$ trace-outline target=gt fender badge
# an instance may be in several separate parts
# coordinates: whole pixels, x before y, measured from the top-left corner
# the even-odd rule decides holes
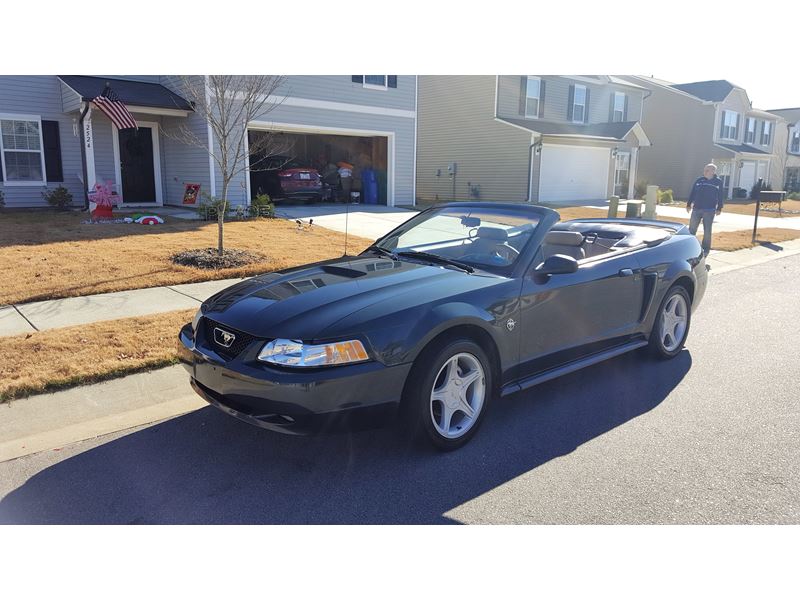
[[[514,319],[510,318],[506,321],[506,326],[509,331],[513,331],[515,327],[516,323]]]

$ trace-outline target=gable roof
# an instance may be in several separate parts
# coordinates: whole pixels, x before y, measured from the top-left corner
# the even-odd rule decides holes
[[[107,82],[125,105],[135,106],[177,109],[177,110],[192,111],[193,107],[188,101],[160,84],[129,80],[77,75],[63,75],[57,77],[79,95],[83,101],[90,101],[101,95]]]
[[[800,122],[800,107],[793,108],[777,109],[766,111],[772,114],[783,118],[792,123]]]
[[[726,80],[712,80],[708,81],[694,82],[682,84],[672,84],[671,87],[687,93],[700,99],[715,102],[719,102],[725,99],[736,86]]]
[[[740,153],[763,154],[769,154],[769,153],[755,147],[743,144],[735,144],[737,145],[730,144],[718,143],[718,145],[734,152]]]

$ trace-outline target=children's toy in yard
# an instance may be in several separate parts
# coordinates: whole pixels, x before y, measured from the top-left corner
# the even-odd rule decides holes
[[[96,183],[93,190],[89,192],[90,212],[93,219],[109,219],[113,218],[112,210],[114,205],[119,204],[119,199],[117,195],[113,193],[112,186],[112,182],[108,181],[104,184]]]
[[[165,219],[157,215],[141,215],[134,219],[135,223],[148,225],[163,224]]]

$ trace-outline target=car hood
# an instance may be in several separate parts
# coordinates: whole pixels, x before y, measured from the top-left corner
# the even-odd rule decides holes
[[[234,328],[259,337],[281,337],[293,339],[312,340],[328,327],[354,313],[378,302],[387,302],[387,313],[392,312],[393,304],[402,296],[406,305],[409,292],[413,293],[415,302],[424,303],[435,297],[441,297],[445,290],[457,293],[486,285],[486,278],[502,279],[493,275],[478,272],[470,274],[454,269],[380,257],[359,256],[334,260],[262,275],[241,282],[216,294],[203,303],[204,316]]]

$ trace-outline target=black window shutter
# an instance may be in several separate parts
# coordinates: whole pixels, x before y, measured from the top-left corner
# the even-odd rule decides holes
[[[363,84],[364,79],[364,75],[352,75],[352,82],[355,83]]]
[[[545,89],[545,80],[541,78],[540,82],[539,109],[538,114],[539,118],[543,118],[544,116]]]
[[[574,100],[575,88],[574,84],[570,84],[569,89],[568,101],[567,114],[567,121],[573,121],[574,109]]]
[[[612,91],[611,94],[610,99],[609,118],[609,122],[614,122],[614,113],[615,103],[616,93]]]
[[[628,118],[628,96],[629,95],[625,94],[624,99],[624,103],[623,116],[622,120],[627,122]]]
[[[388,75],[387,78],[387,84],[389,88],[397,88],[397,76],[395,75]]]
[[[725,115],[726,111],[723,110],[721,113],[721,117],[720,130],[719,134],[721,138],[724,138],[725,117]]]
[[[585,103],[584,112],[584,123],[588,123],[589,121],[590,94],[590,88],[586,87]]]
[[[44,151],[46,178],[47,182],[63,182],[63,172],[60,141],[59,125],[58,121],[48,121],[42,120],[42,132]]]
[[[520,81],[520,91],[519,112],[522,117],[526,116],[527,94],[527,76],[521,76]]]
[[[3,181],[3,163],[2,152],[0,152],[0,182]]]

